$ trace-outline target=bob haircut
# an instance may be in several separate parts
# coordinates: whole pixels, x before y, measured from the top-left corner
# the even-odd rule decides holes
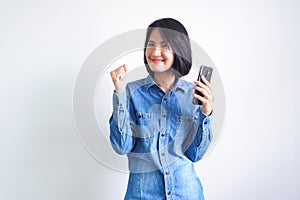
[[[191,68],[192,64],[192,54],[190,40],[187,32],[184,26],[178,21],[174,19],[170,18],[163,18],[153,22],[149,25],[147,29],[145,42],[144,47],[144,62],[146,66],[147,70],[149,74],[154,75],[148,64],[146,58],[145,54],[150,35],[155,28],[158,28],[160,34],[163,40],[170,45],[173,51],[174,55],[174,61],[171,67],[177,71],[176,76],[178,78],[184,76],[188,74]]]

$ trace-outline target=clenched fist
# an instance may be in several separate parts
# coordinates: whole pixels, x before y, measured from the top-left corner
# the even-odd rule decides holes
[[[118,93],[122,92],[125,88],[123,82],[122,82],[124,78],[124,77],[127,73],[127,69],[125,64],[123,64],[123,65],[112,71],[110,73],[113,83],[115,87],[115,92]]]

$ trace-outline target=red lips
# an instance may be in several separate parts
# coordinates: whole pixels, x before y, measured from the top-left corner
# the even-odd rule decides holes
[[[162,59],[156,58],[152,58],[151,61],[156,64],[157,64],[163,61]]]

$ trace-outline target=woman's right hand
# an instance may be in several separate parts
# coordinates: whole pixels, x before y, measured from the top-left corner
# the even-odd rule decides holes
[[[112,71],[110,73],[113,83],[115,87],[115,92],[118,93],[123,92],[121,91],[125,90],[124,84],[122,82],[124,78],[124,77],[127,73],[127,69],[125,64],[123,64],[123,65]]]

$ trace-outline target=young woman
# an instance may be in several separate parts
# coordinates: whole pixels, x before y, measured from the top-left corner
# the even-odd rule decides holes
[[[189,37],[185,27],[175,19],[163,18],[153,22],[147,29],[144,52],[144,62],[149,74],[146,78],[129,83],[124,88],[122,81],[127,72],[127,68],[125,64],[110,72],[115,88],[113,96],[113,112],[110,122],[110,138],[112,146],[118,154],[127,154],[130,174],[125,199],[157,200],[166,199],[184,200],[185,199],[200,200],[204,199],[201,182],[196,174],[193,163],[200,160],[205,153],[212,139],[211,126],[211,116],[214,99],[209,82],[202,76],[202,82],[196,81],[192,84],[180,78],[190,72],[192,60],[191,49]],[[193,105],[193,98],[200,100],[203,105]],[[195,89],[202,93],[203,97],[193,93]]]

